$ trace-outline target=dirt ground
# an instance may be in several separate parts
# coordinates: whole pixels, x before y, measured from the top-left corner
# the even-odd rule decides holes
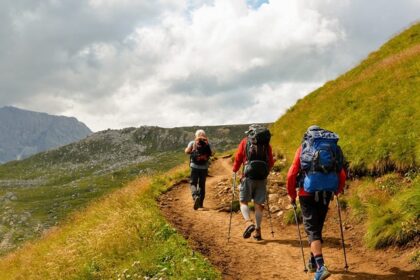
[[[242,235],[245,225],[241,213],[233,213],[231,232],[231,240],[227,242],[229,219],[230,213],[223,211],[223,207],[229,205],[231,180],[231,162],[229,158],[221,158],[213,162],[206,185],[206,199],[204,203],[204,209],[193,211],[193,203],[188,182],[182,182],[160,197],[160,207],[166,218],[188,241],[190,246],[204,255],[221,271],[224,279],[313,279],[313,273],[305,273],[301,253],[297,229],[296,225],[284,226],[282,216],[286,211],[290,211],[285,194],[284,182],[279,182],[274,198],[281,203],[271,203],[271,210],[276,211],[272,215],[274,237],[272,236],[267,212],[265,213],[262,228],[262,235],[264,240],[243,239]],[[326,264],[333,275],[328,279],[336,280],[341,279],[378,279],[385,280],[420,279],[420,271],[408,262],[408,252],[394,248],[377,251],[366,249],[362,244],[363,229],[359,226],[354,226],[347,223],[345,213],[343,213],[347,259],[349,270],[345,273],[343,251],[341,245],[340,232],[336,204],[332,201],[325,226],[323,252]],[[303,240],[306,262],[309,254],[309,250],[306,240],[306,236],[301,225],[301,232]],[[276,178],[271,178],[269,182],[276,182]]]

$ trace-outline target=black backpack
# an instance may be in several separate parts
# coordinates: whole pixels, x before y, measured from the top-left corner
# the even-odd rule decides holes
[[[202,165],[206,164],[212,154],[210,146],[207,140],[202,138],[198,138],[200,139],[195,140],[191,154],[190,159],[191,157],[191,162],[192,162],[198,165]]]
[[[266,179],[269,173],[269,163],[268,165],[269,158],[269,143],[271,138],[271,134],[269,130],[265,127],[260,125],[252,125],[247,133],[248,133],[248,137],[246,147],[246,158],[247,160],[244,169],[244,175],[251,179],[257,180],[261,180]]]

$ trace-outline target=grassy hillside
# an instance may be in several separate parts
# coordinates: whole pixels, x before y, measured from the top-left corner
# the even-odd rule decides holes
[[[6,257],[0,259],[0,279],[137,279],[221,279],[220,274],[200,255],[192,252],[187,246],[186,241],[171,228],[162,217],[155,202],[156,196],[177,180],[186,176],[187,172],[182,170],[175,170],[164,176],[149,178],[140,178],[130,183],[122,189],[115,192],[91,204],[84,210],[73,215],[61,226],[51,230],[40,240],[26,245]]]
[[[404,172],[419,166],[420,160],[420,24],[416,24],[391,40],[375,52],[371,54],[355,68],[333,81],[327,83],[301,100],[295,105],[273,125],[273,144],[278,152],[286,156],[288,167],[307,127],[316,124],[338,133],[341,139],[340,143],[354,173],[359,174],[383,174],[389,171],[395,170]]]
[[[350,165],[349,171],[352,175],[365,177],[351,183],[348,193],[343,199],[344,204],[349,205],[350,222],[363,224],[366,228],[365,243],[370,248],[380,248],[392,245],[400,245],[415,244],[420,236],[420,178],[419,174],[420,162],[420,24],[416,24],[398,35],[369,56],[356,67],[333,81],[327,83],[298,102],[272,126],[274,149],[280,154],[285,156],[286,167],[290,166],[296,150],[300,144],[304,133],[309,126],[315,124],[338,133],[340,137],[339,142]]]
[[[155,127],[141,127],[118,130],[108,130],[96,133],[81,141],[62,147],[38,154],[24,160],[11,162],[0,166],[0,255],[11,251],[24,241],[37,237],[50,227],[57,225],[70,213],[85,206],[93,200],[122,186],[140,175],[149,175],[158,172],[164,172],[188,159],[182,151],[193,137],[197,127],[174,128],[170,129]],[[235,126],[220,126],[204,127],[216,151],[234,148],[243,136],[248,125],[237,125]]]

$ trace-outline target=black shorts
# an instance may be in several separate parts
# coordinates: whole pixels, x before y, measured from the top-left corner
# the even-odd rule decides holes
[[[324,193],[320,192],[318,194],[318,201],[315,200],[315,196],[300,196],[299,199],[302,212],[304,228],[308,236],[309,243],[316,240],[323,242],[322,233],[323,227],[328,210],[328,206],[332,196],[331,192]],[[325,194],[325,199],[323,198]]]

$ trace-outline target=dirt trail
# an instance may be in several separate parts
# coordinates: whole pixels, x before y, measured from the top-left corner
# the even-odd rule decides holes
[[[229,213],[217,211],[219,200],[216,196],[216,187],[221,181],[231,180],[231,170],[230,159],[218,159],[212,165],[206,186],[206,199],[204,203],[205,209],[201,211],[194,211],[192,207],[193,203],[187,182],[175,186],[160,198],[162,212],[175,228],[182,233],[192,247],[206,256],[217,267],[222,271],[224,279],[313,279],[313,273],[304,274],[303,265],[296,226],[283,226],[280,219],[273,213],[274,237],[272,237],[267,214],[265,212],[262,228],[263,241],[257,242],[251,238],[246,240],[241,237],[244,226],[243,218],[239,212],[233,214],[231,240],[227,244],[227,237],[229,218]],[[324,234],[325,240],[323,252],[329,269],[333,274],[329,279],[335,280],[342,279],[383,279],[387,280],[420,279],[420,272],[407,263],[407,257],[403,258],[396,250],[380,251],[373,251],[365,249],[360,245],[360,237],[363,233],[356,229],[345,232],[347,257],[350,272],[344,272],[344,262],[340,239],[335,202],[332,202],[325,227]],[[306,240],[304,238],[305,257],[306,261],[309,253]],[[301,226],[302,238],[306,237]]]

